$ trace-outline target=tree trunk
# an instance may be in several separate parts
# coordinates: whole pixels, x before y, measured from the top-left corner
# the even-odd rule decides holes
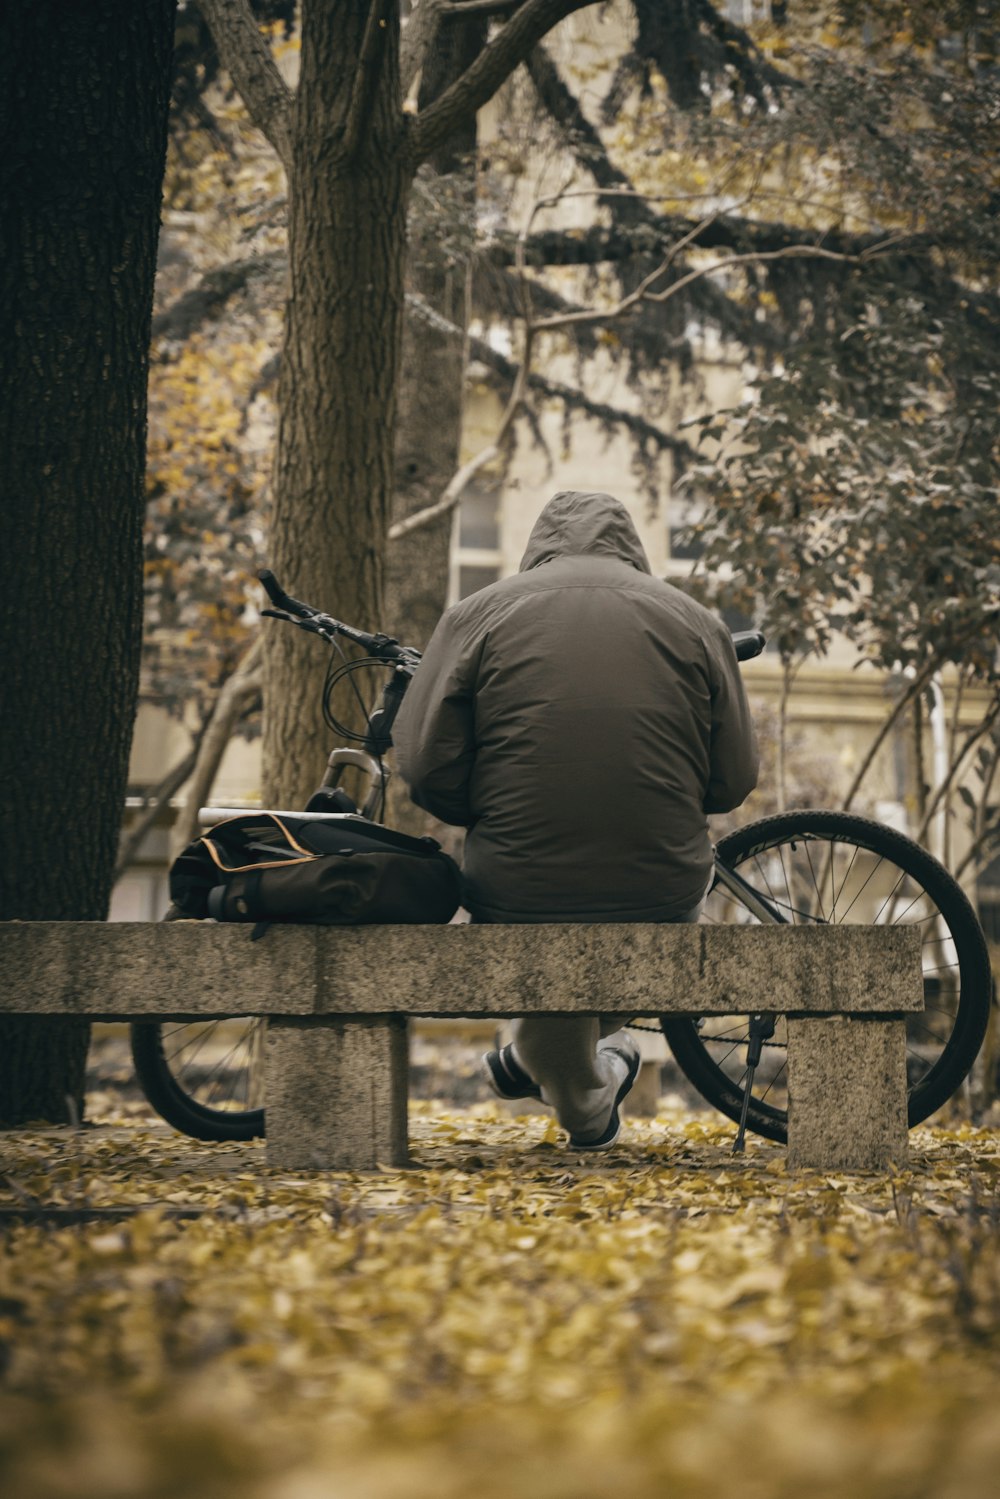
[[[465,360],[464,342],[410,311],[404,320],[392,518],[394,523],[436,503],[460,463]],[[424,648],[447,602],[450,546],[454,512],[388,544],[385,628],[407,644]],[[445,258],[431,227],[411,236],[407,283],[423,302],[454,326],[465,329],[468,258]],[[475,115],[429,158],[424,170],[430,180],[439,179],[431,195],[447,200],[455,220],[449,227],[451,241],[460,240],[467,229],[470,246],[474,229],[476,122]],[[418,105],[423,109],[455,81],[474,60],[485,43],[488,21],[482,17],[451,23],[439,32],[423,66]],[[428,815],[414,806],[398,779],[391,784],[387,822],[418,835],[430,826]]]
[[[399,521],[437,501],[460,463],[465,351],[461,341],[411,313],[404,323],[392,522]],[[452,518],[451,514],[390,544],[387,574],[387,619],[392,631],[409,644],[424,647],[446,604]],[[433,229],[412,239],[407,279],[410,289],[452,325],[465,330],[468,257],[446,256],[433,240]],[[476,118],[471,114],[462,128],[430,157],[423,171],[446,184],[432,195],[448,200],[455,220],[450,226],[451,241],[460,241],[466,232],[471,247],[474,230]],[[486,40],[487,20],[476,18],[444,27],[424,64],[418,103],[424,109],[464,72],[480,52]]]
[[[174,0],[94,0],[87,7],[37,0],[9,10],[0,51],[0,88],[5,128],[0,170],[0,345],[5,353],[0,380],[0,485],[6,529],[0,623],[5,644],[3,734],[0,738],[0,920],[105,919],[119,835],[137,693],[142,605],[142,523],[147,359],[172,57]],[[61,1122],[81,1116],[87,1029],[82,1021],[0,1021],[0,1119],[9,1124],[42,1117]]]
[[[287,591],[367,629],[383,623],[383,555],[392,488],[393,438],[402,308],[409,165],[401,143],[397,7],[388,5],[373,54],[361,71],[371,87],[357,84],[369,6],[317,0],[303,9],[300,83],[295,102],[289,193],[290,289],[280,381],[272,566]],[[322,724],[320,698],[327,652],[313,636],[274,625],[265,634],[264,795],[272,806],[299,806],[321,779],[329,737]]]

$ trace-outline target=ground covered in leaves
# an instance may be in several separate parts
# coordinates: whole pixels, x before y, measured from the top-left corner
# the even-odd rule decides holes
[[[618,1148],[597,1160],[567,1153],[545,1116],[517,1120],[489,1105],[457,1110],[420,1102],[411,1107],[411,1170],[293,1176],[265,1170],[262,1146],[215,1146],[186,1141],[132,1107],[82,1131],[28,1131],[0,1136],[0,1490],[7,1499],[327,1499],[594,1499],[605,1495],[690,1499],[825,1499],[974,1499],[994,1493],[1000,1454],[1000,1132],[967,1128],[913,1131],[911,1167],[892,1178],[787,1175],[781,1148],[755,1141],[743,1159],[730,1155],[731,1126],[675,1109],[628,1125]]]

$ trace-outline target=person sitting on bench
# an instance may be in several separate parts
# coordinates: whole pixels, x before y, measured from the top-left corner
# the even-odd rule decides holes
[[[413,801],[443,821],[466,828],[463,901],[476,922],[696,922],[714,863],[705,814],[735,809],[756,785],[758,757],[748,705],[730,634],[719,619],[679,589],[652,576],[645,552],[624,504],[605,493],[560,492],[544,507],[533,529],[518,573],[469,596],[442,615],[394,725],[398,764]],[[513,1022],[513,1042],[483,1059],[491,1085],[503,1098],[536,1097],[551,1105],[576,1150],[601,1150],[614,1144],[620,1132],[619,1108],[639,1072],[640,1053],[617,1017],[601,1018],[598,994],[593,1016],[536,1015]]]

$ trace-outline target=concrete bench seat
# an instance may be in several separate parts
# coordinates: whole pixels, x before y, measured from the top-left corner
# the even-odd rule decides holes
[[[416,1016],[504,1017],[539,1012],[704,1015],[773,1011],[788,1016],[789,1164],[792,1168],[880,1170],[907,1159],[905,1016],[924,1007],[919,932],[915,927],[742,927],[618,924],[319,927],[274,925],[254,943],[248,926],[201,923],[0,922],[0,1014],[83,1015],[99,1020],[192,1021],[227,1015],[267,1016],[265,1062],[268,1164],[287,1169],[368,1169],[407,1162],[407,1019]]]

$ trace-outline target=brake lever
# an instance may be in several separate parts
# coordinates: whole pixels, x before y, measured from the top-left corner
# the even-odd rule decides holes
[[[335,632],[331,631],[324,616],[318,615],[307,618],[301,618],[282,610],[265,609],[261,611],[262,616],[273,617],[291,623],[295,626],[311,633],[315,633],[329,640]]]

